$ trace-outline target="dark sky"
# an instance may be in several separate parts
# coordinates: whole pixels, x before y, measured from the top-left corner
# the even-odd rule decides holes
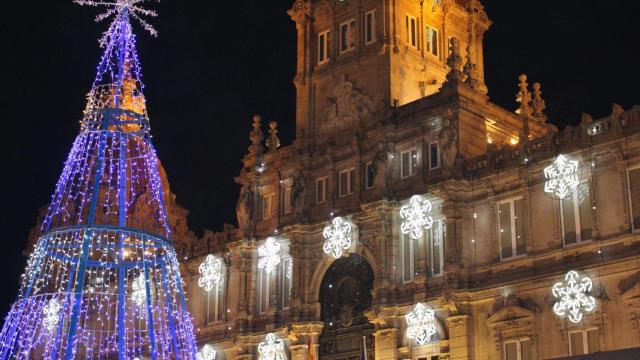
[[[164,0],[154,6],[161,16],[151,21],[161,33],[159,38],[152,38],[138,28],[138,43],[155,143],[179,203],[191,210],[189,225],[199,234],[205,228],[219,230],[224,222],[235,222],[235,198],[238,190],[233,181],[247,147],[252,113],[261,114],[265,122],[278,120],[282,142],[289,145],[294,133],[295,96],[292,81],[295,71],[295,26],[286,13],[294,0],[177,1]],[[47,204],[78,127],[85,95],[91,85],[100,52],[96,41],[108,24],[92,22],[96,9],[74,5],[71,0],[7,1],[0,12],[0,113],[2,123],[0,171],[0,263],[4,284],[0,292],[0,319],[16,296],[18,279],[26,261],[21,255],[29,229],[35,222],[38,208]],[[518,74],[526,72],[531,82],[540,81],[551,121],[560,127],[578,123],[582,111],[598,117],[608,114],[614,101],[626,108],[640,103],[639,36],[640,2],[624,0],[591,1],[577,0],[499,1],[484,0],[486,10],[494,24],[485,36],[485,69],[490,95],[494,103],[513,110]]]

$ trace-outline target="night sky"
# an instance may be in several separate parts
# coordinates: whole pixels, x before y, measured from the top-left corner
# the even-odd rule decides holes
[[[292,81],[295,72],[296,28],[286,13],[294,0],[164,1],[151,4],[161,15],[151,21],[160,32],[159,38],[152,38],[135,24],[155,147],[165,167],[178,202],[190,210],[189,226],[200,235],[204,228],[219,230],[224,222],[235,223],[235,203],[238,189],[233,180],[240,168],[240,160],[246,151],[252,114],[262,114],[264,123],[278,121],[283,144],[290,144],[294,134],[295,93]],[[18,279],[26,261],[21,254],[25,246],[29,229],[35,224],[38,208],[47,204],[74,138],[101,52],[96,41],[109,24],[92,22],[97,9],[75,5],[69,0],[4,2],[0,15],[0,113],[2,124],[0,170],[0,268],[4,284],[0,292],[0,319],[16,296]],[[580,113],[585,112],[597,118],[609,114],[614,101],[627,109],[640,102],[640,20],[640,2],[624,0],[591,1],[577,0],[499,1],[484,0],[487,12],[494,24],[485,35],[485,72],[492,101],[511,110],[516,108],[517,76],[523,72],[529,75],[529,83],[541,82],[550,121],[560,127],[579,123]]]

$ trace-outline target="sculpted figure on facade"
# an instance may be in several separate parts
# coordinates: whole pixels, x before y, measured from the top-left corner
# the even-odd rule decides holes
[[[240,192],[236,207],[238,226],[244,237],[248,237],[251,236],[252,230],[252,226],[254,199],[254,195],[251,188],[251,184],[244,171],[241,171],[238,182],[241,186]]]
[[[443,166],[447,171],[451,171],[451,168],[455,166],[458,155],[458,133],[457,129],[452,125],[450,120],[444,118],[443,123],[443,127],[438,136],[440,141],[442,154],[442,160]]]
[[[386,142],[378,144],[378,151],[375,156],[373,164],[374,172],[374,183],[379,184],[382,182],[383,193],[385,197],[391,195],[391,185],[393,173],[393,162],[394,156],[391,143]]]
[[[306,218],[306,214],[305,210],[307,203],[307,180],[303,173],[300,170],[294,178],[292,192],[293,206],[293,210],[297,220],[302,222]]]

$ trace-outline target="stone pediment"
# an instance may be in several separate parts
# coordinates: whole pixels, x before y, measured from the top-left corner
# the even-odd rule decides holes
[[[514,322],[531,321],[535,316],[535,311],[530,310],[519,306],[520,305],[509,305],[502,308],[497,312],[490,316],[486,321],[491,325],[497,325],[508,322]]]

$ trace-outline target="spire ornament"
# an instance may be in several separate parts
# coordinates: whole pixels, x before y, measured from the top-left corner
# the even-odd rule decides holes
[[[526,74],[522,74],[518,77],[519,81],[519,90],[516,96],[516,100],[519,104],[518,108],[515,112],[523,116],[528,117],[531,115],[531,109],[530,105],[531,99],[531,95],[528,89],[527,78]]]
[[[546,104],[544,100],[543,100],[541,96],[542,92],[540,83],[537,82],[532,85],[533,91],[533,98],[531,104],[533,111],[532,116],[542,122],[547,122],[547,116],[543,112],[546,108]]]
[[[280,140],[277,135],[278,132],[277,127],[277,122],[273,121],[272,120],[269,124],[269,136],[266,141],[266,144],[267,148],[271,151],[275,151],[279,146],[280,148]]]
[[[252,143],[249,147],[249,154],[255,156],[261,156],[264,152],[264,148],[261,144],[264,138],[263,133],[261,129],[262,122],[261,120],[261,116],[257,115],[253,116],[252,130],[249,137]]]

